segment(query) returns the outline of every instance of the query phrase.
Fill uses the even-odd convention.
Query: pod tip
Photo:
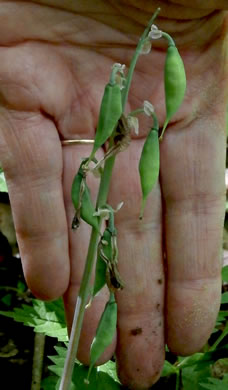
[[[159,138],[159,141],[162,141],[164,134],[164,133],[169,122],[169,118],[167,118],[163,126],[162,132]]]
[[[142,220],[143,219],[145,204],[145,199],[143,199],[142,202],[140,211],[139,220]]]

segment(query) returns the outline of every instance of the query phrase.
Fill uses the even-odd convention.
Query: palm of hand
[[[118,295],[118,337],[105,354],[104,360],[112,355],[117,343],[117,358],[122,381],[136,388],[147,387],[158,377],[163,363],[165,340],[175,353],[190,354],[203,346],[212,329],[220,301],[220,265],[218,261],[221,243],[224,193],[224,171],[225,149],[224,118],[225,102],[222,80],[227,77],[221,66],[211,70],[210,66],[221,52],[219,41],[200,57],[194,53],[184,52],[188,76],[188,92],[186,100],[161,144],[161,169],[160,184],[155,188],[148,201],[143,222],[138,221],[141,196],[137,165],[148,126],[145,122],[139,137],[134,137],[128,150],[117,158],[108,202],[114,206],[124,200],[124,207],[116,217],[120,258],[119,269],[126,286]],[[52,298],[64,294],[67,318],[70,325],[84,264],[89,238],[89,229],[83,223],[76,234],[70,230],[73,213],[70,192],[71,184],[81,158],[90,155],[89,146],[74,146],[61,148],[60,138],[93,138],[104,86],[108,81],[111,65],[115,62],[129,64],[138,37],[132,34],[131,38],[108,26],[79,15],[69,16],[50,9],[45,17],[48,28],[43,31],[31,22],[25,26],[25,40],[17,36],[18,42],[5,33],[6,47],[1,47],[2,60],[0,65],[1,93],[2,98],[0,151],[7,178],[24,269],[29,286],[41,298]],[[164,52],[155,50],[150,56],[140,58],[131,91],[127,112],[140,106],[145,98],[154,103],[161,124],[165,118],[162,68],[164,63]],[[107,292],[98,296],[86,314],[79,351],[79,358],[87,363],[89,348],[107,297]],[[212,93],[216,83],[221,95],[212,102]],[[204,80],[196,73],[203,66],[209,80]],[[91,181],[94,194],[98,186],[95,179]],[[201,87],[201,92],[196,96],[195,89]]]

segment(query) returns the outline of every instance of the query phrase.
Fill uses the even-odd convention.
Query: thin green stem
[[[98,240],[99,236],[98,232],[93,228],[91,235],[85,267],[80,287],[78,298],[77,298],[72,327],[66,359],[62,376],[60,384],[59,390],[69,390],[70,387],[72,374],[74,366],[74,363],[77,352],[80,336],[84,315],[85,309],[90,291],[90,281],[96,253]],[[101,180],[97,201],[97,208],[103,206],[107,201],[108,191],[113,167],[115,159],[115,156],[106,161],[103,174]],[[100,222],[101,225],[101,219]]]
[[[220,343],[223,339],[228,333],[228,322],[227,320],[225,327],[223,331],[216,341],[214,343],[209,349],[210,352],[215,350]]]
[[[141,50],[143,46],[145,39],[148,35],[151,27],[159,12],[160,12],[160,8],[157,8],[157,9],[150,20],[146,28],[139,41],[132,59],[130,65],[128,73],[126,78],[126,82],[125,87],[123,91],[122,97],[123,111],[127,101],[131,83],[134,71],[138,58],[141,53]]]
[[[152,112],[153,121],[154,121],[153,125],[153,129],[157,130],[158,132],[159,130],[159,124],[157,116],[155,112],[153,114]]]
[[[168,42],[168,46],[176,46],[175,43],[175,42],[171,36],[167,33],[166,32],[162,32],[162,37],[166,39]]]
[[[142,113],[143,115],[145,113],[144,108],[140,108],[136,109],[132,111],[129,113],[128,112],[128,116],[137,116],[137,115]]]
[[[179,390],[180,388],[180,371],[179,369],[176,375],[176,390]]]

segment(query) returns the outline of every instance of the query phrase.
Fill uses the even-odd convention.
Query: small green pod
[[[104,93],[101,104],[98,122],[93,149],[90,157],[90,161],[93,158],[96,152],[107,140],[112,134],[122,113],[122,102],[121,91],[120,87],[118,83],[112,84],[108,83],[105,88]]]
[[[176,46],[174,45],[170,45],[167,51],[164,72],[165,95],[166,107],[166,119],[163,128],[162,133],[160,138],[162,138],[165,130],[172,116],[177,112],[183,101],[185,95],[186,87],[186,76],[183,61]]]
[[[105,350],[111,343],[115,335],[117,322],[117,305],[114,294],[110,292],[110,298],[106,305],[103,313],[100,320],[97,328],[95,337],[91,345],[90,352],[90,363],[87,380],[89,376],[92,369],[97,361],[101,356]]]
[[[146,200],[148,196],[152,190],[158,179],[159,174],[160,160],[159,140],[158,133],[157,129],[152,128],[149,133],[144,144],[141,155],[139,163],[139,171],[141,184],[142,194],[142,201],[141,206],[140,219],[142,219],[145,206]]]
[[[95,209],[92,202],[90,194],[90,191],[88,187],[81,171],[81,169],[80,168],[77,174],[76,174],[74,179],[73,182],[71,192],[72,201],[74,205],[76,212],[79,210],[80,212],[80,217],[86,222],[93,227],[98,231],[99,231],[99,226],[97,217],[92,215],[95,213]],[[82,184],[83,186],[83,192],[82,189]]]
[[[95,278],[92,295],[93,298],[97,295],[100,290],[105,286],[106,282],[106,276],[107,266],[105,262],[99,254],[98,254],[96,263]]]
[[[98,252],[96,265],[95,274],[95,279],[93,289],[92,297],[93,297],[103,288],[106,283],[106,279],[107,265],[105,258],[109,259],[110,260],[112,256],[112,251],[111,234],[109,230],[105,228],[105,230],[98,246]]]

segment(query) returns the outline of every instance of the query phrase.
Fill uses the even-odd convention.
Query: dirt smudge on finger
[[[130,334],[134,336],[136,336],[140,334],[142,334],[142,328],[141,327],[137,327],[135,328],[131,330],[130,329]]]

